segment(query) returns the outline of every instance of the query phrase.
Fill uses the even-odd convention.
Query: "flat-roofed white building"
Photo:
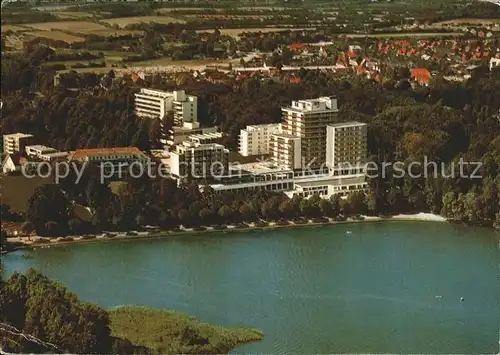
[[[328,198],[336,194],[344,196],[354,191],[366,191],[367,186],[364,173],[353,173],[349,175],[339,176],[334,176],[331,169],[306,170],[296,171],[265,162],[235,165],[230,167],[230,175],[216,178],[209,186],[216,192],[222,192],[253,191],[264,190],[284,193],[287,197],[291,198],[296,195],[304,198],[308,198],[316,194],[323,198]]]
[[[259,155],[268,154],[269,150],[270,138],[272,134],[280,132],[281,128],[281,124],[279,122],[274,124],[249,125],[244,129],[240,130],[239,141],[239,153],[243,156]]]
[[[138,117],[157,118],[162,119],[167,115],[168,107],[167,101],[173,96],[170,93],[159,90],[150,89],[146,89],[142,88],[139,93],[135,93],[135,112]]]
[[[202,135],[208,134],[217,133],[218,129],[217,127],[200,127],[198,122],[194,123],[186,123],[181,126],[173,126],[168,132],[168,138],[166,142],[168,146],[173,146],[189,140],[191,136]]]
[[[39,158],[41,155],[51,153],[57,152],[57,150],[53,148],[42,145],[29,145],[25,147],[26,156]]]
[[[59,161],[66,160],[67,158],[70,154],[70,152],[61,152],[57,151],[55,152],[54,152],[42,154],[38,157],[42,160],[51,162],[54,161]]]
[[[295,195],[306,198],[310,197],[316,194],[323,198],[328,198],[336,194],[343,196],[355,191],[366,191],[368,185],[365,179],[365,174],[362,172],[352,173],[348,175],[334,175],[332,169],[327,172],[317,172],[311,175],[305,174],[301,176],[295,174],[294,181],[294,189],[284,193],[291,198]]]
[[[153,118],[157,118],[162,119],[166,116],[168,112],[173,112],[174,120],[175,124],[181,124],[184,122],[197,122],[198,118],[197,111],[197,96],[186,95],[185,90],[180,90],[169,92],[159,90],[142,88],[139,93],[135,93],[135,112],[138,117]]]
[[[30,144],[34,137],[34,136],[30,134],[20,133],[11,134],[3,135],[3,147],[4,153],[9,154],[13,154],[18,152],[22,154],[25,153],[25,147]]]
[[[41,160],[50,162],[60,160],[64,160],[71,154],[68,152],[61,152],[53,148],[42,145],[30,145],[25,147],[26,155],[30,158],[35,158]]]
[[[206,144],[202,144],[186,141],[181,144],[177,145],[175,151],[170,153],[170,169],[172,176],[180,182],[189,178],[204,179],[210,179],[216,176],[221,176],[229,174],[229,150],[222,145],[214,143]]]
[[[210,186],[215,192],[228,192],[266,190],[276,192],[282,192],[292,190],[294,186],[294,174],[292,170],[288,169],[280,168],[267,162],[256,163],[240,164],[230,166],[230,175],[217,178]]]
[[[203,133],[190,135],[188,136],[188,140],[195,143],[202,144],[215,143],[219,142],[222,137],[223,137],[223,133],[221,132],[214,132],[212,133]]]

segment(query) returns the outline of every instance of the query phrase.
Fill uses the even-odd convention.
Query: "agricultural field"
[[[404,33],[394,33],[372,34],[344,34],[342,35],[351,38],[404,38],[408,37],[415,38],[438,37],[450,37],[463,36],[463,33],[459,32],[408,32]]]
[[[169,16],[139,16],[135,17],[126,17],[106,19],[100,21],[112,26],[117,26],[124,29],[127,25],[143,23],[151,23],[153,22],[161,24],[172,24],[176,23],[185,24],[186,22],[185,20]]]
[[[89,13],[85,12],[71,11],[57,11],[52,13],[61,19],[68,20],[81,20],[90,19],[96,17],[94,14]]]
[[[3,33],[8,31],[19,32],[28,31],[31,29],[26,27],[17,25],[2,25],[1,28],[1,32],[3,32]]]
[[[175,71],[176,68],[184,68],[188,70],[202,70],[208,65],[213,65],[217,64],[222,65],[230,63],[236,64],[238,62],[235,60],[216,60],[212,59],[202,60],[173,60],[169,58],[162,58],[158,59],[154,59],[129,63],[128,66],[129,70],[146,71]]]
[[[435,22],[431,25],[434,27],[439,28],[441,27],[456,28],[466,25],[483,26],[495,26],[496,31],[500,31],[500,18],[496,19],[490,18],[481,19],[477,18],[461,18],[459,19],[449,20],[445,21]]]
[[[136,36],[140,36],[144,33],[142,31],[134,30],[116,29],[110,28],[106,28],[108,29],[103,29],[99,30],[91,31],[85,34],[90,34],[99,36],[104,37],[120,36],[131,35]]]
[[[275,11],[282,11],[287,9],[286,7],[268,6],[269,7],[260,6],[257,6],[253,7],[239,7],[240,10],[255,11],[255,10],[262,11],[260,10]]]
[[[213,14],[192,14],[188,15],[183,15],[189,19],[206,20],[260,20],[269,19],[274,17],[276,15],[235,15]],[[282,15],[282,17],[291,17],[288,15]]]
[[[58,41],[62,41],[70,44],[73,43],[81,42],[85,42],[85,38],[81,37],[78,37],[67,33],[58,31],[32,31],[25,34],[27,37],[40,38],[46,38]]]
[[[87,21],[79,21],[66,21],[39,23],[30,23],[21,25],[2,25],[2,32],[10,31],[15,33],[6,37],[6,44],[10,47],[18,50],[22,49],[22,44],[24,40],[30,40],[36,38],[46,38],[65,42],[69,44],[80,42],[85,42],[85,35],[96,35],[102,37],[108,37],[129,35],[138,36],[142,35],[142,31],[119,29],[111,28],[95,22]]]
[[[265,33],[269,32],[292,31],[303,31],[313,30],[317,29],[313,27],[309,28],[304,28],[282,27],[262,27],[260,28],[248,28],[226,29],[220,29],[221,34],[228,35],[237,38],[241,33],[245,32],[256,33],[260,32]],[[196,33],[211,32],[215,30],[197,30]]]
[[[175,7],[169,8],[171,7],[167,8],[161,8],[156,10],[156,12],[163,13],[170,13],[178,11],[187,11],[194,12],[196,11],[203,12],[208,10],[213,11],[222,11],[223,9],[202,8],[200,7]]]
[[[38,23],[28,24],[24,25],[38,30],[48,31],[55,30],[63,30],[75,33],[87,33],[98,30],[104,30],[108,28],[98,23],[87,21],[59,21],[55,22]]]
[[[499,25],[500,27],[500,18],[498,19],[491,19],[465,18],[459,18],[461,19],[456,19],[438,22],[433,23],[433,26],[457,26],[466,24],[481,25]]]

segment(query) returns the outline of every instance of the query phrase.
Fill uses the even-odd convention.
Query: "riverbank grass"
[[[205,354],[209,353],[216,354],[228,353],[240,344],[261,340],[264,336],[262,331],[249,328],[227,328],[216,326],[201,322],[194,318],[178,312],[134,306],[124,306],[109,310],[112,332],[112,336],[129,339],[134,345],[148,347],[153,353],[166,354]]]

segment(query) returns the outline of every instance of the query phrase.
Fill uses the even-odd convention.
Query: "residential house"
[[[294,44],[290,44],[288,47],[290,50],[291,51],[296,53],[297,52],[303,51],[305,47],[305,44],[303,43],[292,43]]]
[[[6,154],[4,157],[2,161],[1,169],[3,174],[7,174],[15,171],[19,171],[21,170],[21,166],[25,163],[26,159],[18,152],[11,154]]]
[[[499,67],[500,69],[500,58],[491,58],[489,64],[490,71],[494,69],[492,68],[496,68]]]
[[[208,71],[208,69],[205,73],[205,80],[211,83],[216,84],[226,84],[231,82],[231,78],[225,73],[221,71],[216,70],[212,71],[212,70]]]
[[[428,69],[424,68],[412,68],[411,70],[410,68],[411,76],[412,80],[413,80],[421,85],[429,86],[428,85],[429,83],[431,78],[431,74]]]

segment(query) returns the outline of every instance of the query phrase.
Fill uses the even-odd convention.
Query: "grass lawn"
[[[5,204],[10,207],[11,211],[18,213],[23,213],[27,207],[29,199],[37,188],[46,184],[55,184],[50,178],[45,179],[40,177],[36,177],[29,179],[23,176],[11,176],[2,176],[0,179],[0,191],[2,204]],[[79,205],[73,205],[73,212],[75,213],[76,217],[84,221],[92,221],[92,214],[84,207]]]
[[[127,185],[127,182],[121,181],[112,181],[111,183],[110,181],[110,186],[111,192],[116,195],[117,195],[120,190],[122,187]]]
[[[247,328],[225,328],[200,322],[194,318],[178,312],[151,309],[133,306],[127,306],[113,309],[109,311],[112,335],[130,340],[133,344],[148,347],[153,353],[168,354],[226,354],[238,345],[253,341],[257,341],[263,339],[263,334],[260,330]]]
[[[47,184],[53,184],[53,181],[49,179],[45,179],[38,177],[30,179],[26,178],[23,176],[2,176],[0,179],[0,183],[1,199],[2,203],[8,205],[13,212],[24,212],[27,206],[28,201],[37,187]]]

